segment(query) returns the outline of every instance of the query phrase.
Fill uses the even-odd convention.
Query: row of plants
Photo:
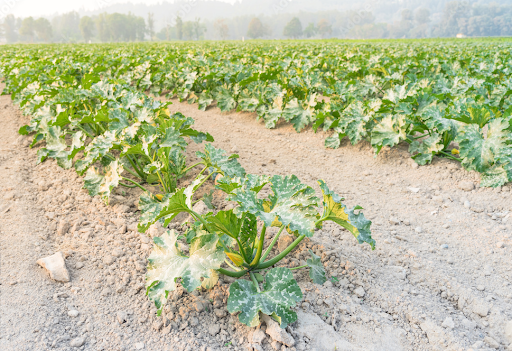
[[[28,64],[38,66],[37,57],[48,55],[60,63],[71,58],[79,70],[86,68],[107,77],[123,80],[140,91],[177,96],[180,100],[198,104],[200,111],[214,104],[223,111],[233,110],[255,112],[268,128],[273,128],[281,121],[291,123],[298,133],[307,127],[331,133],[325,141],[326,147],[337,148],[346,137],[353,145],[367,139],[377,155],[384,146],[392,147],[403,142],[408,143],[411,156],[419,165],[426,165],[436,155],[460,161],[465,169],[482,173],[482,186],[500,186],[512,180],[512,118],[510,44],[505,42],[481,41],[432,41],[416,43],[387,42],[357,43],[315,41],[311,42],[201,43],[130,44],[45,47],[27,50],[14,47],[3,49],[2,63],[9,66],[11,61],[24,60],[28,56],[37,60]],[[75,73],[71,70],[65,75],[72,78]]]
[[[38,146],[38,163],[51,157],[63,168],[74,168],[79,175],[83,175],[84,186],[92,196],[100,196],[106,203],[115,187],[137,187],[143,190],[139,199],[139,231],[144,232],[159,220],[166,228],[179,213],[189,213],[193,220],[182,232],[168,231],[161,236],[153,238],[155,245],[149,258],[146,278],[147,294],[160,313],[170,293],[180,284],[189,291],[215,286],[221,273],[236,279],[229,287],[228,311],[238,313],[239,321],[250,326],[259,325],[259,312],[270,315],[284,327],[298,318],[292,308],[302,297],[302,293],[292,274],[293,269],[308,268],[313,282],[321,284],[327,279],[320,258],[313,254],[303,266],[289,268],[281,265],[281,261],[305,238],[310,237],[328,221],[333,221],[352,233],[359,243],[367,243],[374,249],[375,244],[370,231],[371,222],[365,218],[359,206],[348,208],[342,203],[343,198],[331,191],[323,181],[319,181],[322,198],[317,197],[313,188],[303,183],[295,176],[271,176],[247,174],[235,156],[212,146],[213,136],[192,128],[194,121],[180,113],[170,114],[166,104],[145,95],[128,75],[137,76],[138,68],[118,76],[115,69],[86,61],[79,49],[64,53],[51,46],[30,48],[14,54],[10,51],[3,52],[1,73],[6,85],[3,94],[9,94],[25,115],[31,116],[31,122],[19,130],[21,134],[34,136],[31,146]],[[204,194],[203,185],[214,180],[216,188],[226,200],[236,204],[232,210],[218,210],[213,207],[210,194]],[[275,244],[285,230],[296,238],[283,252],[272,255]],[[196,153],[199,162],[189,164],[186,152],[190,141],[204,144],[204,150]],[[196,213],[194,205],[199,201],[205,202],[210,210],[203,214]],[[269,235],[271,226],[277,228],[271,240]],[[187,174],[194,179],[189,183],[182,180]]]

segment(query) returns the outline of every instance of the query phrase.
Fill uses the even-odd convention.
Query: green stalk
[[[139,175],[128,168],[125,168],[123,169],[132,175],[138,178],[140,178],[140,176]]]
[[[192,165],[184,170],[182,173],[185,174],[191,169],[201,164],[203,164],[203,161],[197,163],[193,165]]]
[[[244,270],[237,272],[230,271],[222,268],[219,268],[217,271],[222,274],[232,277],[237,278],[241,277],[247,273],[249,271],[245,270]]]
[[[126,156],[130,163],[133,168],[138,175],[137,176],[142,179],[145,180],[145,176],[143,172],[139,169],[137,167],[134,162],[130,156],[131,155],[126,155]]]
[[[277,241],[285,226],[283,224],[279,230],[266,250],[262,256],[260,260],[263,261],[264,261],[271,251]]]
[[[461,162],[461,159],[459,158],[457,158],[451,155],[450,154],[443,151],[440,151],[439,153],[444,155],[446,157],[450,159],[455,160]]]
[[[304,265],[300,266],[291,268],[288,269],[293,270],[309,267],[308,266],[308,265]]]
[[[263,248],[265,235],[266,231],[266,227],[264,223],[260,234],[259,242],[259,246],[256,254],[253,260],[250,264],[251,267],[256,266],[259,262],[262,254],[262,250]]]
[[[252,281],[256,288],[258,293],[262,292],[261,291],[259,285],[253,272],[250,272],[250,276]]]
[[[79,129],[85,134],[92,139],[96,138],[95,137],[88,133],[84,128],[77,124],[76,127]]]
[[[271,259],[271,260],[261,263],[256,266],[256,269],[262,269],[267,268],[274,265],[282,259],[298,245],[305,237],[305,235],[300,235],[294,242],[278,255]]]
[[[149,193],[149,191],[138,183],[137,182],[125,177],[122,177],[122,179],[130,182],[144,191]]]
[[[235,271],[237,271],[237,272],[241,270],[239,269],[234,266],[226,259],[225,258],[225,263],[231,268]]]
[[[120,182],[119,183],[120,185],[128,188],[134,188],[138,186],[136,185],[128,185],[124,183]]]

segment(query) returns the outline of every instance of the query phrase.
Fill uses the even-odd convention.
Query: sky
[[[0,17],[3,17],[8,14],[13,14],[17,17],[26,17],[31,16],[35,17],[59,14],[81,9],[88,10],[93,10],[117,3],[124,3],[128,2],[133,3],[143,3],[149,5],[164,2],[172,2],[174,1],[152,0],[0,0]],[[222,1],[232,3],[237,0],[219,0]]]

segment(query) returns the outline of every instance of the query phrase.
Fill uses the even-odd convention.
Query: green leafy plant
[[[311,237],[326,221],[333,221],[351,232],[360,243],[368,243],[373,249],[376,243],[371,237],[370,228],[371,222],[364,217],[359,206],[349,209],[342,203],[343,199],[329,189],[323,181],[318,181],[324,197],[322,201],[316,197],[313,189],[302,183],[294,176],[260,176],[248,174],[242,177],[234,177],[224,173],[215,188],[225,193],[226,199],[236,203],[236,208],[202,214],[196,213],[191,206],[197,187],[209,176],[199,175],[188,187],[179,189],[174,193],[168,194],[160,201],[150,194],[142,195],[139,206],[142,212],[139,228],[143,231],[158,220],[166,225],[178,214],[184,212],[189,213],[196,224],[183,236],[171,230],[154,240],[154,249],[149,258],[147,278],[147,295],[161,311],[171,291],[175,290],[178,281],[189,291],[210,285],[221,274],[239,279],[230,285],[230,294],[227,307],[230,313],[238,313],[239,321],[250,326],[259,325],[259,312],[272,316],[283,327],[296,320],[296,314],[291,308],[302,299],[302,293],[292,274],[293,269],[309,268],[310,278],[319,285],[326,281],[325,271],[319,257],[312,253],[306,265],[290,268],[276,265],[295,249],[304,238]],[[295,240],[281,252],[269,258],[278,239],[285,230],[295,236]],[[267,230],[272,227],[278,228],[272,239],[266,244]],[[263,188],[269,188],[270,194],[264,195]],[[319,206],[323,207],[320,213],[315,209]],[[187,244],[189,249],[180,249]]]

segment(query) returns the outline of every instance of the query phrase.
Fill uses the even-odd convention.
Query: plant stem
[[[231,268],[235,271],[240,271],[240,269],[239,269],[234,266],[226,259],[225,258],[225,263]]]
[[[187,168],[181,173],[185,174],[191,169],[201,164],[203,164],[202,160],[201,162],[199,162],[190,166],[190,167]]]
[[[274,265],[282,259],[298,245],[305,237],[305,235],[301,235],[291,244],[283,251],[281,253],[270,260],[259,264],[256,267],[256,269],[262,269],[267,268]]]
[[[119,183],[120,185],[128,188],[134,188],[138,186],[136,185],[128,185],[124,183],[120,182]]]
[[[294,270],[308,267],[308,265],[303,265],[301,266],[289,268],[290,270]]]
[[[262,256],[260,260],[263,261],[264,261],[271,251],[277,241],[285,226],[283,224],[279,230],[266,250]]]
[[[131,155],[126,155],[126,156],[130,163],[133,168],[138,175],[138,177],[144,180],[145,180],[145,176],[143,172],[135,165],[135,163],[130,156]]]
[[[149,191],[138,183],[137,182],[125,177],[122,177],[122,179],[128,181],[132,183],[144,191],[149,193]]]
[[[261,291],[259,285],[253,272],[250,272],[250,276],[252,281],[256,288],[258,293],[262,292]]]
[[[244,270],[236,272],[231,271],[221,268],[220,267],[217,271],[222,274],[232,277],[238,278],[243,276],[244,275],[249,271],[245,270]]]
[[[85,134],[92,139],[94,139],[94,137],[89,134],[84,128],[77,124],[76,127],[79,129]]]
[[[136,173],[132,171],[132,170],[128,168],[125,168],[123,169],[132,175],[138,178],[140,178],[140,176]]]
[[[259,263],[262,253],[262,251],[264,243],[265,234],[266,232],[266,227],[264,223],[260,234],[259,243],[258,249],[256,254],[253,260],[250,264],[251,267],[255,266]]]
[[[440,151],[439,153],[444,155],[446,157],[450,159],[455,160],[461,162],[461,159],[459,158],[457,158],[451,155],[450,154],[443,151]]]

